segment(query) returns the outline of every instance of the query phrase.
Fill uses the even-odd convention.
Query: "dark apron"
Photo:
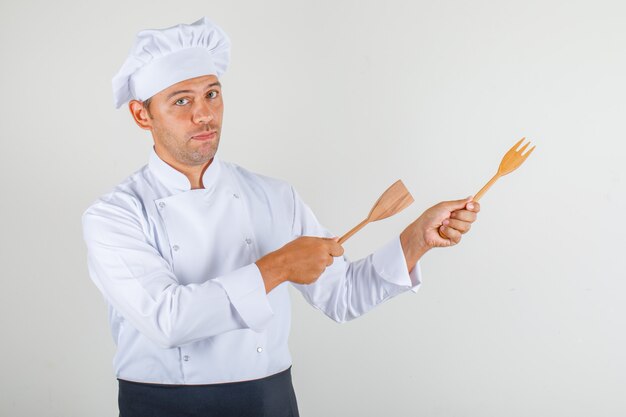
[[[119,379],[119,403],[120,417],[299,417],[295,394],[292,383],[291,368],[281,372],[259,380],[207,385],[166,385],[131,382]]]

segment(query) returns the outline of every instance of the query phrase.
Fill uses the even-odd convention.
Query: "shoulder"
[[[226,170],[230,172],[239,185],[251,191],[260,192],[274,196],[279,196],[288,199],[293,200],[295,193],[294,189],[287,181],[254,172],[234,163],[221,161]]]
[[[116,222],[125,220],[126,221],[140,222],[140,219],[145,211],[144,203],[146,192],[151,188],[147,179],[148,171],[147,166],[144,166],[117,185],[110,191],[102,195],[85,210],[82,216],[83,227],[90,222],[95,220]]]

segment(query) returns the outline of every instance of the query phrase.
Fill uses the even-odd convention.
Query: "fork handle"
[[[474,201],[478,202],[491,186],[499,179],[500,175],[497,173],[474,197],[473,200]]]

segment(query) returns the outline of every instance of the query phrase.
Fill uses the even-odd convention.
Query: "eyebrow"
[[[175,96],[175,95],[183,93],[192,93],[195,91],[189,90],[180,90],[172,92],[168,95],[166,100],[168,100]],[[221,83],[219,81],[209,84],[205,89],[205,90],[215,86],[217,86],[221,87]]]

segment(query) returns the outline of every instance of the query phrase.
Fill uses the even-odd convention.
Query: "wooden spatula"
[[[396,214],[404,209],[415,201],[400,179],[393,184],[381,195],[372,208],[367,218],[360,223],[340,238],[338,243],[343,244],[349,238],[365,226],[366,224],[386,218]]]

